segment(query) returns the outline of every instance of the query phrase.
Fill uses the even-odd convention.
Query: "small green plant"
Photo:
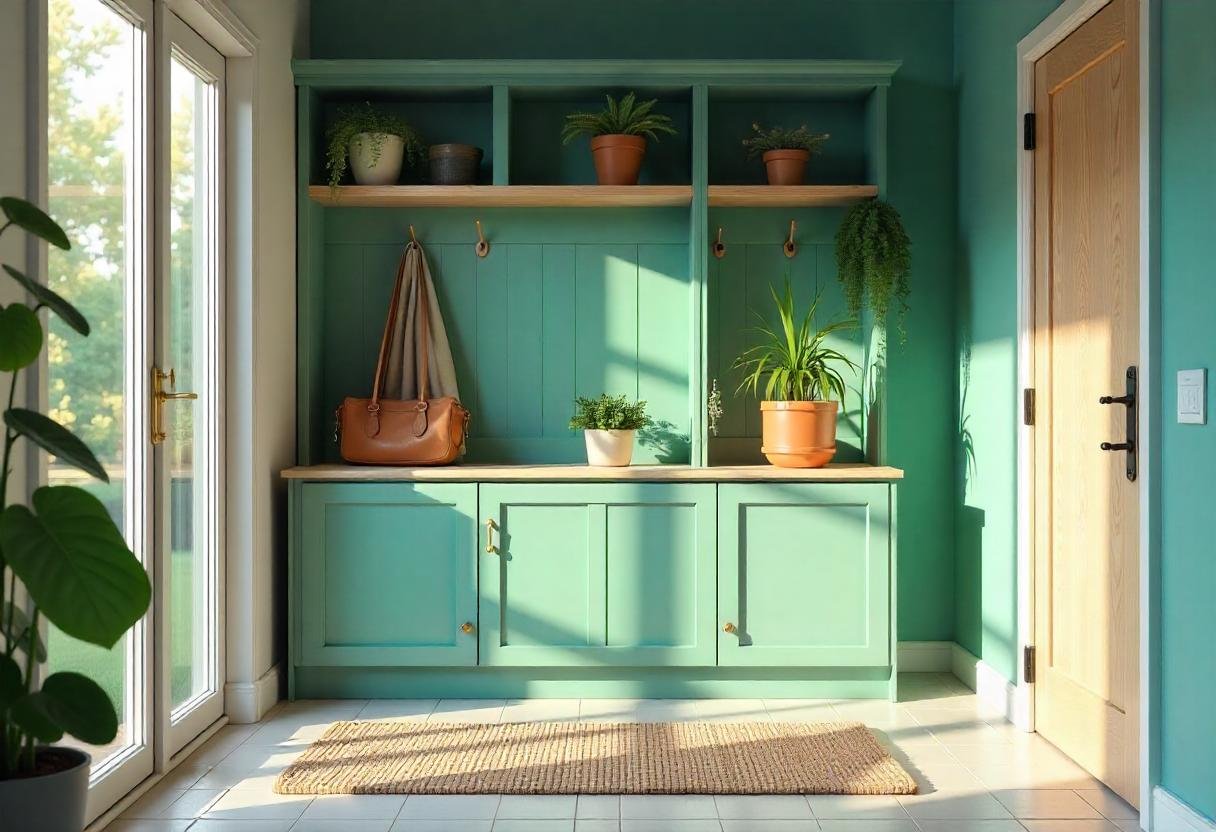
[[[580,135],[643,135],[658,143],[660,134],[674,136],[677,132],[670,117],[652,111],[657,102],[657,98],[638,103],[634,92],[630,92],[617,101],[610,95],[606,95],[607,106],[603,111],[574,113],[567,115],[562,133],[562,143],[567,144]]]
[[[412,165],[423,157],[426,147],[419,133],[405,121],[399,117],[374,108],[368,101],[363,104],[341,108],[326,132],[327,148],[326,162],[330,187],[337,188],[346,170],[350,143],[359,134],[369,134],[369,147],[373,162],[378,162],[383,146],[383,135],[396,135],[403,140],[405,159]]]
[[[625,395],[614,396],[603,394],[596,398],[577,397],[575,401],[576,412],[570,421],[569,427],[573,430],[634,430],[643,428],[651,424],[651,418],[645,414],[646,401],[630,402]]]
[[[763,381],[763,399],[770,401],[818,401],[843,400],[845,393],[843,378],[833,364],[842,364],[856,371],[858,367],[843,354],[825,345],[826,338],[834,333],[856,328],[856,321],[851,319],[836,321],[821,328],[815,327],[815,317],[823,292],[817,293],[800,324],[796,322],[792,287],[787,277],[783,295],[779,296],[770,284],[770,292],[778,310],[779,328],[775,329],[764,322],[764,317],[756,313],[762,322],[751,330],[761,341],[740,355],[733,366],[746,372],[737,390],[759,396]]]
[[[69,734],[86,743],[104,746],[116,737],[119,722],[113,704],[103,688],[82,673],[62,671],[49,674],[38,683],[38,665],[48,658],[39,630],[41,616],[69,636],[109,650],[148,610],[152,589],[144,568],[128,547],[100,499],[76,486],[44,486],[34,490],[29,506],[7,500],[16,443],[23,438],[102,482],[108,482],[107,472],[86,445],[61,424],[36,411],[13,406],[20,371],[36,363],[43,347],[43,328],[37,312],[46,308],[83,337],[91,331],[86,318],[66,299],[6,263],[3,268],[34,300],[32,305],[16,302],[0,308],[0,372],[9,373],[9,398],[4,415],[3,456],[0,480],[0,577],[10,571],[9,586],[0,585],[0,780],[32,775],[37,772],[36,748]],[[4,221],[0,233],[14,226],[67,251],[71,246],[62,229],[40,209],[18,198],[2,197],[0,203]],[[15,596],[15,580],[24,586],[30,604],[21,604]]]
[[[837,231],[835,243],[838,273],[851,314],[858,316],[866,304],[879,322],[885,322],[892,302],[898,306],[897,327],[901,343],[906,341],[905,316],[908,308],[910,259],[910,241],[897,210],[882,200],[869,200],[858,204],[849,210]]]
[[[764,128],[758,123],[752,123],[754,135],[741,141],[747,152],[748,158],[756,158],[771,150],[786,150],[799,149],[808,151],[812,155],[819,153],[823,144],[831,137],[828,133],[811,133],[805,124],[793,129],[780,127]]]

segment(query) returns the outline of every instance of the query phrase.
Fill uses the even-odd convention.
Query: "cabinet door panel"
[[[482,632],[480,653],[482,665],[583,666],[710,665],[714,664],[714,494],[713,485],[605,484],[483,485],[480,492],[481,514],[496,521],[497,553],[483,553],[480,582]]]
[[[890,663],[890,598],[889,489],[881,484],[722,485],[719,492],[719,617],[738,628],[734,633],[719,631],[719,663],[725,665],[882,666]]]
[[[300,545],[301,603],[298,610],[302,665],[475,665],[476,636],[460,631],[465,622],[476,624],[474,529],[476,486],[459,484],[359,483],[355,484],[309,483],[302,486],[302,539]]]

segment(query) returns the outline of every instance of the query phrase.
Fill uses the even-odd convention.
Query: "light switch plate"
[[[1206,369],[1193,369],[1177,371],[1177,423],[1182,424],[1206,424]]]

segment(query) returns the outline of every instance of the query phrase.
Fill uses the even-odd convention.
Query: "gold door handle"
[[[474,625],[470,622],[466,622],[461,625],[460,629],[462,633],[467,634],[471,634],[474,630]]]
[[[186,400],[198,400],[198,394],[193,392],[172,392],[175,385],[175,372],[172,368],[166,373],[154,366],[151,372],[152,393],[151,402],[151,434],[150,438],[153,445],[163,443],[167,436],[164,425],[164,406],[167,401]]]
[[[500,551],[493,543],[493,533],[497,526],[493,518],[489,518],[485,521],[486,527],[486,542],[485,553],[496,554]]]
[[[737,628],[735,624],[731,622],[726,622],[723,627],[723,631],[729,634],[733,634],[737,632]]]

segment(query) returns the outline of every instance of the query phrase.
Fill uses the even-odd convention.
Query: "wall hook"
[[[418,239],[417,239],[414,226],[411,223],[408,227],[409,235],[410,239],[413,244],[418,244]]]
[[[475,248],[477,256],[483,258],[487,256],[490,248],[490,246],[483,233],[482,225],[479,219],[475,221],[478,238],[478,241]]]
[[[783,252],[787,258],[793,258],[797,252],[797,246],[795,242],[796,222],[791,218],[788,238],[783,245]]]
[[[722,240],[723,232],[723,228],[719,226],[717,232],[717,236],[716,241],[712,244],[711,249],[714,256],[720,259],[724,257],[726,253],[726,246]]]

